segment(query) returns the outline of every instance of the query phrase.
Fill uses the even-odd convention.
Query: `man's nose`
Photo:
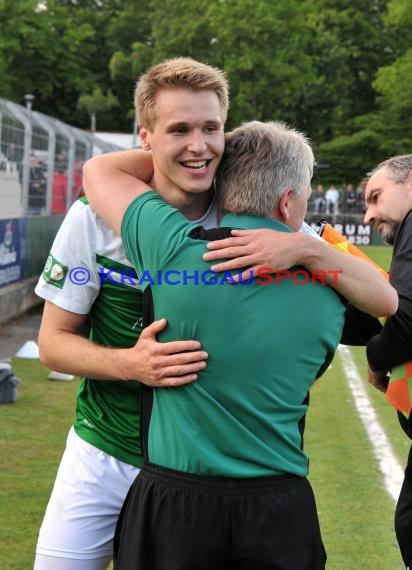
[[[372,208],[370,207],[368,207],[365,213],[364,218],[364,223],[372,223],[374,219],[374,213]]]
[[[204,151],[207,147],[206,139],[204,133],[201,131],[196,130],[191,133],[190,139],[188,147],[193,152],[200,153]]]

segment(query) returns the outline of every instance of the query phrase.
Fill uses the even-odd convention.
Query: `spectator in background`
[[[6,155],[7,153],[7,157],[10,162],[16,162],[14,163],[20,162],[22,158],[22,154],[21,152],[15,143],[10,143],[7,148]]]
[[[8,161],[7,157],[0,149],[0,170],[6,170],[6,166]]]
[[[60,172],[64,172],[67,170],[68,166],[68,159],[67,154],[65,151],[61,151],[56,154],[55,161],[55,166],[56,170]]]
[[[6,152],[7,158],[12,170],[17,170],[19,174],[19,179],[21,182],[22,176],[22,166],[23,150],[21,146],[14,143],[9,143]]]
[[[365,210],[364,193],[364,187],[366,183],[367,182],[363,181],[357,186],[356,191],[356,203],[355,212],[365,214],[366,208]]]
[[[73,179],[73,202],[84,195],[84,191],[82,185],[82,175],[83,163],[79,161],[74,164]]]
[[[326,209],[326,202],[324,188],[322,184],[318,184],[316,189],[313,194],[313,199],[314,211],[316,214],[320,214],[325,213]]]
[[[82,169],[83,165],[81,162],[77,162],[74,167],[72,185],[72,195],[70,203],[67,205],[67,200],[68,178],[66,172],[61,170],[56,170],[53,176],[52,199],[52,205],[51,210],[53,214],[66,213],[71,205],[79,198],[83,196],[84,194],[82,186]]]
[[[343,208],[344,212],[351,213],[356,212],[358,196],[352,184],[347,184],[344,191],[343,204]]]
[[[54,214],[66,213],[67,209],[66,205],[67,191],[68,180],[65,172],[56,171],[53,176],[52,195],[52,202],[51,213]]]
[[[47,178],[46,171],[44,164],[40,162],[35,154],[31,154],[30,159],[29,184],[28,205],[30,215],[31,214],[38,214],[45,210],[44,209],[46,204]]]
[[[337,214],[339,210],[339,206],[340,194],[339,190],[332,184],[328,189],[325,194],[326,204],[326,214]]]

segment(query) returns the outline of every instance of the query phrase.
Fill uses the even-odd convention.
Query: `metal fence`
[[[88,132],[66,124],[54,118],[4,99],[0,99],[0,219],[11,218],[43,214],[65,214],[73,201],[82,193],[82,164],[93,155],[121,149],[116,145],[106,142]]]

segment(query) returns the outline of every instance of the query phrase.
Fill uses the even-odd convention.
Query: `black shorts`
[[[291,476],[238,479],[192,475],[147,464],[142,469],[130,490],[120,515],[115,538],[115,570],[324,570],[326,561],[326,556],[321,537],[315,502],[311,486],[307,479]]]
[[[412,448],[411,446],[409,454],[407,466],[405,470],[405,476],[397,503],[395,514],[395,529],[397,539],[404,563],[408,568],[412,566]]]

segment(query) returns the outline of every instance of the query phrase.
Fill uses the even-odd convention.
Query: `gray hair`
[[[390,178],[396,183],[403,183],[407,179],[409,175],[412,170],[412,154],[406,154],[404,155],[400,155],[394,156],[382,162],[375,167],[372,171],[367,174],[367,180],[379,170],[382,168],[386,167],[389,171]]]
[[[305,135],[281,122],[268,122],[250,121],[226,134],[225,152],[217,173],[216,181],[218,192],[220,211],[225,212],[266,216],[271,215],[276,208],[281,197],[288,189],[292,189],[297,195],[302,195],[309,187],[313,172],[314,158],[310,143]]]

